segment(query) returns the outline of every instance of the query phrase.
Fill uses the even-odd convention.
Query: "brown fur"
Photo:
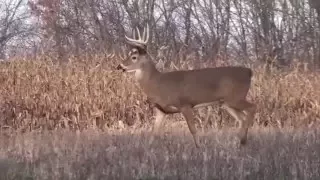
[[[190,131],[194,138],[196,146],[199,147],[199,141],[193,115],[193,108],[202,106],[206,106],[218,101],[237,121],[240,121],[240,144],[246,144],[248,128],[252,124],[255,112],[255,105],[247,101],[246,97],[251,84],[252,70],[244,67],[226,67],[208,68],[195,70],[177,71],[163,73],[158,71],[153,63],[150,59],[145,49],[140,49],[147,46],[140,46],[134,46],[130,53],[128,59],[118,66],[118,69],[122,69],[125,71],[135,71],[137,79],[142,89],[148,97],[148,100],[156,110],[156,123],[155,132],[160,126],[160,122],[165,114],[182,113],[186,120]],[[129,40],[128,43],[132,45]]]

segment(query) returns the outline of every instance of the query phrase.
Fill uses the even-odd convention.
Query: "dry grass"
[[[114,70],[118,62],[117,58],[108,59],[103,55],[89,56],[78,59],[71,59],[70,63],[59,65],[52,63],[50,58],[45,57],[41,59],[30,61],[17,60],[10,63],[0,63],[0,127],[24,132],[37,129],[56,129],[63,127],[82,130],[92,126],[102,129],[115,126],[122,122],[126,125],[140,126],[150,122],[151,112],[144,96],[135,82],[129,75]],[[252,87],[248,97],[258,105],[258,111],[255,122],[259,125],[268,125],[280,127],[289,126],[313,126],[319,124],[320,110],[319,106],[320,92],[320,85],[319,72],[300,72],[296,71],[282,72],[275,71],[270,75],[266,75],[262,69],[254,68],[254,75]],[[203,125],[216,125],[217,113],[217,107],[211,113],[207,113],[207,108],[199,109],[197,114]],[[222,126],[233,125],[234,121],[223,111]]]
[[[130,83],[129,79],[122,76],[117,72],[113,71],[112,63],[105,64],[110,60],[98,56],[91,59],[84,59],[66,64],[60,65],[54,64],[48,60],[43,59],[35,61],[16,61],[1,65],[0,76],[1,90],[0,88],[1,114],[3,114],[1,121],[2,125],[12,129],[18,129],[22,131],[38,129],[55,129],[61,127],[77,128],[84,129],[90,126],[97,125],[102,128],[105,126],[112,126],[120,119],[127,119],[127,124],[133,124],[138,113],[142,114],[143,105],[136,106],[137,99],[141,99],[142,95],[137,89],[134,84]],[[137,111],[131,111],[137,108]]]
[[[202,134],[201,139],[204,146],[200,149],[196,149],[186,126],[179,126],[179,132],[168,123],[166,134],[160,134],[150,144],[150,132],[142,130],[109,131],[105,133],[100,133],[96,131],[88,130],[77,135],[69,131],[58,131],[39,134],[34,132],[9,138],[1,137],[0,153],[0,179],[7,179],[110,179],[139,179],[143,180],[170,179],[182,179],[186,180],[201,179],[309,179],[318,179],[320,175],[320,158],[319,154],[320,138],[320,132],[316,129],[310,129],[306,131],[298,131],[291,129],[282,130],[255,128],[251,130],[249,137],[250,141],[247,145],[240,148],[237,143],[236,134],[233,129],[219,131],[215,130]]]

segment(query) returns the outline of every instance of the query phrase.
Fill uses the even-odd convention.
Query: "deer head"
[[[134,72],[141,71],[149,62],[147,55],[147,43],[149,39],[149,27],[147,24],[147,26],[144,30],[142,35],[142,37],[138,28],[136,28],[137,30],[138,38],[136,38],[136,35],[134,30],[133,33],[133,38],[128,38],[130,37],[125,36],[126,40],[127,43],[132,47],[124,61],[118,65],[117,69],[119,70],[120,69],[127,72]]]

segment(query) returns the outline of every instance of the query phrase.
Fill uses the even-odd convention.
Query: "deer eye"
[[[137,59],[137,57],[133,56],[132,59],[134,61],[138,60]]]

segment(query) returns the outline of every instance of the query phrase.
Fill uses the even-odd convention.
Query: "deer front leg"
[[[154,136],[159,133],[159,129],[161,128],[163,123],[163,119],[165,115],[165,113],[161,111],[161,110],[156,107],[153,107],[154,115],[155,118],[152,130],[152,134],[150,138],[149,143],[150,145],[154,140]]]
[[[153,108],[155,117],[153,128],[153,133],[155,133],[153,134],[158,133],[159,129],[162,127],[163,121],[165,114],[165,113],[161,111],[161,110],[156,107]]]

